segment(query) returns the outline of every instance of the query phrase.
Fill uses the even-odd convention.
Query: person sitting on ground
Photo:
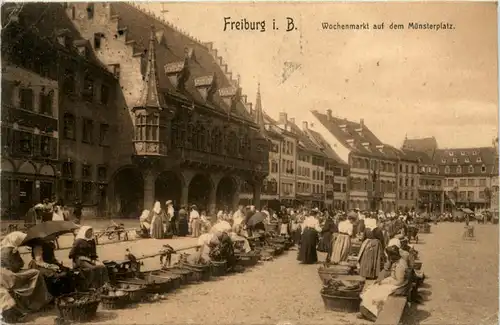
[[[1,267],[0,278],[0,311],[5,321],[12,322],[18,321],[29,313],[38,311],[51,302],[53,298],[49,292],[43,277],[39,271],[34,269],[25,270],[21,270],[24,266],[24,262],[18,250],[19,247],[27,235],[17,231],[9,234],[4,238],[0,244],[0,263]]]
[[[74,291],[73,281],[69,273],[70,269],[63,266],[63,264],[56,260],[54,252],[55,250],[55,246],[53,242],[40,240],[34,243],[33,244],[31,255],[32,255],[32,259],[29,264],[28,268],[40,271],[44,278],[49,292],[54,296],[61,296],[59,295],[70,293]]]
[[[98,259],[95,240],[93,236],[93,229],[89,226],[82,226],[79,231],[76,237],[68,257],[73,261],[73,268],[83,271],[85,279],[84,288],[99,288],[109,282],[109,278],[107,269]]]
[[[390,246],[385,250],[391,262],[391,265],[387,273],[385,270],[379,274],[379,279],[364,292],[360,296],[362,300],[358,317],[372,321],[376,321],[378,315],[382,309],[385,302],[390,295],[406,295],[408,284],[409,283],[407,273],[408,266],[405,260],[400,256],[400,249],[396,246]]]

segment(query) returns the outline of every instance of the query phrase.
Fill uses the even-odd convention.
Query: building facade
[[[347,188],[348,166],[342,163],[341,159],[327,142],[321,135],[321,134],[308,127],[307,133],[312,140],[319,146],[322,152],[326,155],[325,164],[325,204],[327,209],[334,209],[345,210],[347,205]]]
[[[365,126],[363,119],[358,123],[332,116],[331,110],[327,110],[326,114],[315,111],[310,112],[310,119],[314,122],[315,130],[325,138],[342,160],[349,165],[349,174],[348,185],[349,191],[347,208],[358,208],[362,210],[377,210],[392,211],[396,209],[396,193],[397,187],[396,178],[398,157],[394,148],[385,145]]]
[[[268,117],[267,118],[272,128],[278,127],[283,137],[283,141],[281,145],[280,160],[280,201],[286,205],[294,205],[297,197],[298,191],[296,184],[298,177],[298,137],[292,130],[292,124],[286,113],[281,112],[279,116],[279,120],[275,121]]]
[[[14,197],[18,196],[11,205],[22,217],[28,209],[41,200],[57,197],[70,208],[77,199],[83,203],[84,214],[93,216],[104,213],[106,209],[106,197],[108,168],[110,159],[110,140],[117,131],[115,97],[117,82],[115,76],[101,65],[91,54],[88,42],[78,33],[70,22],[64,19],[66,14],[62,4],[39,4],[31,3],[23,6],[16,19],[2,32],[3,44],[3,58],[20,68],[6,67],[2,77],[6,79],[6,87],[2,87],[2,93],[10,109],[2,109],[2,128],[2,140],[13,144],[11,149],[4,145],[3,158],[12,159],[6,167],[3,162],[2,171],[13,170],[26,176],[24,182],[12,182],[2,189],[9,189]],[[2,15],[8,14],[9,7],[2,7]],[[25,160],[18,166],[18,159]],[[18,130],[22,131],[22,135],[18,136]],[[22,147],[21,151],[17,150],[18,145]]]
[[[405,211],[415,210],[417,206],[418,197],[419,179],[418,158],[409,151],[401,151],[400,158],[398,164],[398,171],[397,176],[398,180],[397,199],[397,204],[398,210]]]
[[[445,207],[448,211],[455,207],[466,207],[472,209],[479,209],[490,208],[494,189],[494,179],[498,179],[497,156],[496,151],[494,147],[481,147],[477,148],[461,148],[437,149],[434,161],[439,167],[440,174],[444,175],[444,188],[448,200]]]
[[[136,216],[144,208],[151,208],[155,200],[174,200],[176,205],[197,204],[202,209],[215,211],[215,207],[234,207],[239,202],[239,188],[244,182],[252,187],[253,203],[259,205],[262,184],[268,172],[269,143],[250,115],[245,95],[210,42],[203,45],[197,40],[185,35],[172,26],[128,3],[30,3],[23,6],[24,19],[34,22],[37,30],[46,31],[71,54],[58,69],[66,78],[60,81],[60,148],[59,153],[61,164],[59,183],[65,198],[81,197],[84,201],[90,191],[92,198],[86,206],[104,206],[105,214],[116,216]],[[104,102],[106,98],[114,107],[108,107]],[[89,63],[95,60],[98,64],[94,66]]]

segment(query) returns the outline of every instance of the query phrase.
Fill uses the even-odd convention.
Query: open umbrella
[[[266,218],[267,217],[265,213],[261,212],[257,212],[252,216],[251,216],[247,222],[247,226],[249,226],[251,227],[256,225],[264,221]]]
[[[27,235],[23,242],[22,242],[21,246],[29,245],[31,241],[38,240],[45,240],[49,239],[52,240],[64,234],[71,233],[75,230],[79,228],[79,226],[72,222],[66,221],[48,221],[43,223],[35,225],[27,230]]]

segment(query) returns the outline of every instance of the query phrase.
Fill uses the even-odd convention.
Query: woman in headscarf
[[[9,234],[4,238],[0,244],[0,263],[1,267],[0,278],[0,308],[2,316],[12,321],[18,320],[28,313],[37,311],[52,301],[52,296],[48,291],[43,277],[38,270],[21,270],[24,264],[18,249],[25,238],[26,234],[17,231]]]
[[[372,230],[367,228],[365,231],[365,239],[362,244],[358,255],[359,271],[359,275],[367,279],[373,279],[377,278],[380,273],[383,253],[382,245],[379,240],[374,237]]]
[[[317,212],[315,211],[311,211],[309,215],[302,224],[302,233],[301,244],[298,255],[298,259],[301,263],[306,264],[313,264],[318,261],[317,252],[318,237],[318,233],[322,231],[318,219],[316,218]]]
[[[140,218],[140,226],[141,232],[144,237],[148,237],[150,236],[151,226],[150,211],[148,210],[143,210],[141,215]]]
[[[187,208],[184,206],[179,209],[178,216],[178,236],[184,237],[188,235],[189,231],[188,216]]]
[[[332,255],[332,263],[337,264],[341,262],[347,261],[350,252],[351,246],[351,237],[353,234],[353,221],[356,217],[354,212],[349,214],[348,219],[344,216],[340,216],[340,221],[338,225],[338,234],[333,244]]]
[[[198,246],[200,246],[194,254],[190,254],[187,259],[188,263],[195,264],[202,264],[207,263],[211,260],[210,257],[210,243],[213,237],[214,237],[214,233],[206,233],[201,235],[198,239]]]
[[[364,292],[360,296],[362,300],[358,317],[367,319],[371,321],[375,321],[385,302],[390,295],[397,295],[404,294],[406,290],[408,282],[407,271],[408,266],[405,260],[401,258],[398,247],[394,246],[390,246],[385,250],[391,262],[391,266],[387,273],[385,272],[381,272],[377,281]]]
[[[73,292],[75,290],[71,276],[68,274],[69,268],[64,267],[55,257],[54,250],[55,252],[55,246],[53,242],[39,240],[39,241],[33,243],[32,252],[31,251],[32,259],[28,266],[30,269],[34,269],[40,271],[44,278],[49,291],[54,297]]]
[[[167,226],[166,233],[170,235],[176,235],[177,233],[177,226],[176,228],[177,223],[175,211],[172,200],[168,200],[167,199],[166,204]]]
[[[161,203],[158,201],[156,201],[152,210],[151,210],[149,218],[151,219],[151,225],[150,234],[152,238],[159,239],[163,239],[164,237],[164,227],[163,225],[166,218],[165,214],[161,207]]]
[[[229,270],[233,269],[236,264],[236,258],[234,254],[234,250],[233,243],[229,235],[225,232],[215,232],[212,237],[209,244],[210,248],[210,259],[216,261],[227,261],[227,269]]]
[[[99,288],[109,282],[109,278],[106,267],[98,260],[96,249],[96,243],[93,234],[93,229],[89,226],[82,226],[79,230],[68,257],[73,261],[73,268],[82,270],[85,278],[85,282],[83,285],[87,288]]]
[[[330,214],[326,213],[326,220],[321,232],[321,236],[322,236],[321,240],[322,244],[323,247],[321,247],[327,254],[325,262],[330,264],[332,252],[332,248],[333,234],[338,232],[338,228]],[[317,249],[321,251],[322,251],[321,249]]]

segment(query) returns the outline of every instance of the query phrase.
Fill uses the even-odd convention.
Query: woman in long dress
[[[163,224],[165,219],[165,215],[163,210],[161,208],[161,203],[158,201],[156,201],[153,208],[150,213],[151,225],[150,234],[152,238],[159,239],[163,239],[164,237],[164,228]]]
[[[318,220],[316,217],[316,211],[311,211],[309,216],[306,218],[302,224],[302,233],[301,244],[298,255],[298,259],[301,263],[306,264],[313,264],[318,261],[317,252],[318,237],[318,233],[322,231]]]
[[[46,284],[40,272],[34,269],[22,270],[24,263],[18,249],[27,234],[15,231],[9,234],[3,239],[0,245],[0,260],[1,264],[0,281],[0,309],[2,316],[10,321],[15,321],[21,318],[30,312],[34,312],[39,310],[49,303],[53,298],[47,289]]]
[[[182,206],[178,213],[178,236],[182,237],[187,236],[189,232],[188,215],[187,208]]]
[[[365,239],[362,244],[358,255],[359,271],[359,275],[367,279],[373,279],[377,278],[380,273],[383,253],[382,245],[378,239],[374,238],[373,233],[368,227],[365,231]]]
[[[347,261],[350,252],[351,246],[351,237],[353,234],[353,223],[350,221],[353,220],[354,216],[352,213],[347,221],[345,216],[341,216],[340,220],[338,227],[339,232],[333,244],[332,254],[332,258],[331,262],[334,264],[337,264],[341,262]]]
[[[397,295],[405,293],[408,282],[407,272],[408,266],[405,260],[401,256],[399,252],[399,248],[395,246],[390,246],[385,250],[392,264],[387,273],[384,272],[380,273],[378,280],[364,292],[360,296],[362,300],[358,317],[367,319],[371,321],[375,321],[385,302],[390,295]]]
[[[330,214],[327,214],[325,223],[322,229],[321,234],[322,238],[321,241],[323,246],[322,248],[327,254],[325,262],[329,264],[331,260],[332,250],[333,234],[338,232],[338,228]]]
[[[93,229],[89,226],[82,226],[79,231],[76,237],[68,257],[73,261],[73,268],[81,270],[85,279],[85,283],[83,283],[84,289],[91,288],[99,288],[109,282],[109,278],[107,268],[98,259],[95,240],[93,236]]]

